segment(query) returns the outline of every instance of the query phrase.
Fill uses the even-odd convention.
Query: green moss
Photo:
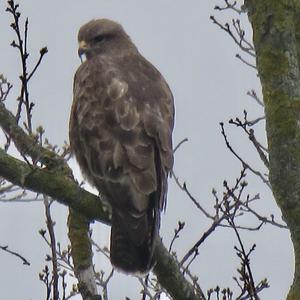
[[[71,209],[69,211],[68,226],[69,230],[68,234],[71,244],[71,251],[75,269],[75,272],[80,269],[85,269],[92,265],[92,251],[91,244],[89,236],[89,223],[86,217],[78,213]]]
[[[290,230],[295,252],[295,271],[294,282],[287,299],[292,300],[300,300],[300,129],[298,120],[300,120],[300,81],[299,76],[300,54],[300,1],[284,0],[244,0],[249,12],[249,17],[252,24],[254,44],[257,54],[257,65],[262,85],[266,116],[266,125],[268,141],[270,166],[270,179],[274,196],[280,208]]]
[[[271,45],[267,45],[269,46],[263,48],[260,53],[259,58],[259,65],[260,63],[262,73],[260,74],[263,76],[270,76],[275,77],[284,75],[288,72],[289,68],[289,62],[287,57],[283,51],[279,49],[274,49]]]

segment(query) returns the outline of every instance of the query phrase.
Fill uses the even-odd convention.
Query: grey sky
[[[41,1],[27,0],[20,1],[22,14],[29,17],[29,46],[32,62],[36,60],[41,47],[47,46],[49,51],[31,84],[31,96],[36,105],[34,109],[34,126],[42,124],[51,143],[61,145],[68,137],[68,120],[72,97],[73,74],[81,62],[77,56],[77,32],[80,26],[91,19],[106,17],[120,22],[138,47],[141,53],[153,63],[166,78],[175,96],[176,108],[176,124],[174,134],[174,145],[186,137],[190,139],[176,153],[174,170],[181,180],[186,182],[192,192],[204,207],[211,210],[213,205],[211,190],[214,186],[222,196],[222,183],[225,178],[232,183],[239,174],[240,165],[227,150],[220,133],[219,122],[241,115],[245,107],[253,119],[264,113],[245,92],[253,88],[259,92],[259,82],[254,71],[239,62],[234,56],[238,50],[228,36],[210,22],[209,15],[214,14],[213,7],[222,1],[136,0],[93,0],[85,1],[63,0]],[[47,249],[37,232],[44,224],[44,214],[42,204],[1,204],[0,215],[0,245],[8,244],[13,250],[20,250],[32,263],[31,267],[22,266],[20,262],[0,251],[0,298],[16,300],[43,299],[44,289],[38,278],[38,273],[43,267],[43,257]],[[292,279],[292,249],[287,231],[266,226],[258,233],[241,232],[249,248],[255,241],[257,248],[252,258],[254,275],[257,280],[267,277],[272,286],[261,295],[264,300],[284,299]],[[199,250],[199,257],[190,269],[198,276],[201,287],[205,290],[216,285],[235,287],[232,276],[237,276],[235,271],[239,264],[232,248],[237,242],[229,229],[218,229]],[[167,211],[162,221],[161,235],[168,246],[178,220],[186,221],[186,227],[175,246],[180,258],[201,235],[210,224],[176,186],[171,179]],[[9,45],[13,37],[10,16],[4,12],[6,1],[0,1],[0,53],[0,70],[15,86],[6,105],[13,108],[19,85],[18,79],[20,65],[17,59],[17,53]],[[275,214],[280,221],[280,213],[274,204],[271,194],[257,177],[249,176],[249,194],[260,193],[261,199],[256,205],[258,211],[265,215]],[[123,275],[117,275],[111,286],[111,299],[124,299],[125,295],[134,300],[139,298],[132,279],[128,279]],[[234,146],[256,167],[262,167],[255,152],[240,132],[229,130],[230,138]],[[65,243],[66,208],[56,204],[55,211],[57,236]],[[108,239],[108,231],[97,225],[96,231],[102,242]],[[265,137],[262,123],[256,134],[264,141]],[[220,19],[233,18],[230,14],[216,14]],[[119,280],[128,280],[128,284],[118,286]],[[249,25],[244,18],[243,23],[249,33]],[[252,218],[245,218],[244,224],[249,224]],[[103,262],[96,258],[96,264]]]

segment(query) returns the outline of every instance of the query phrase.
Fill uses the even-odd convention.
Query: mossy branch
[[[32,137],[28,135],[18,126],[14,120],[14,116],[2,105],[0,105],[0,125],[4,130],[11,137],[19,151],[41,162],[45,163],[46,168],[41,168],[30,165],[8,154],[2,149],[0,149],[0,176],[13,184],[32,191],[50,196],[50,197],[84,215],[90,220],[96,220],[109,225],[111,217],[111,210],[109,206],[104,203],[95,195],[88,192],[79,186],[70,175],[69,172],[65,173],[65,167],[61,168],[57,168],[52,166],[66,166],[66,162],[56,154],[44,148],[36,143]],[[156,251],[157,263],[154,272],[157,276],[160,283],[173,298],[175,300],[191,300],[202,299],[196,294],[192,285],[184,277],[175,259],[169,253],[159,239]]]
[[[93,262],[92,257],[93,259],[92,245],[90,237],[89,226],[90,224],[87,218],[83,215],[72,209],[69,209],[68,224],[68,236],[71,243],[71,253],[74,265],[74,270],[76,277],[78,280],[78,288],[82,296],[82,298],[87,300],[96,299],[101,300],[101,296],[97,294],[96,280],[95,278]]]
[[[110,208],[102,203],[99,198],[93,194],[88,192],[82,188],[72,179],[68,177],[63,173],[55,171],[51,171],[45,168],[43,169],[29,165],[26,163],[9,155],[2,149],[0,149],[0,176],[17,186],[42,194],[46,194],[59,202],[72,208],[87,216],[91,220],[98,220],[109,225],[110,221]]]
[[[13,114],[8,110],[6,108],[3,103],[0,103],[0,126],[4,131],[14,142],[16,147],[22,156],[30,156],[34,161],[39,162],[47,166],[48,168],[63,169],[71,174],[71,171],[64,159],[55,153],[39,145],[34,137],[27,134],[25,132],[21,127],[19,127]]]

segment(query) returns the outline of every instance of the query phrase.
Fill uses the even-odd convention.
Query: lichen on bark
[[[78,287],[83,299],[91,300],[92,299],[101,299],[100,295],[98,295],[94,271],[93,262],[92,258],[93,258],[92,246],[89,229],[89,220],[83,215],[79,213],[72,209],[69,209],[68,226],[68,234],[71,244],[71,253],[73,261],[75,274],[78,281]]]
[[[299,15],[300,1],[284,0],[245,0],[245,4],[248,10],[248,14],[253,30],[253,40],[256,51],[257,66],[261,82],[265,106],[266,124],[270,165],[270,180],[274,196],[291,233],[295,256],[295,268],[294,281],[288,296],[289,300],[300,299],[300,108],[300,74],[299,70],[300,36],[299,30],[300,26]]]

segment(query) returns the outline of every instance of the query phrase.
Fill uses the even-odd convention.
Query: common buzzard
[[[143,274],[147,273],[155,263],[154,252],[160,221],[160,211],[164,208],[167,194],[167,178],[173,164],[172,137],[174,114],[173,97],[168,85],[158,70],[141,55],[120,24],[107,19],[91,20],[80,28],[78,36],[79,48],[78,52],[80,56],[84,54],[86,59],[79,67],[74,77],[73,102],[70,119],[70,145],[85,177],[105,198],[112,206],[112,220],[110,254],[112,264],[117,268],[128,273]]]

